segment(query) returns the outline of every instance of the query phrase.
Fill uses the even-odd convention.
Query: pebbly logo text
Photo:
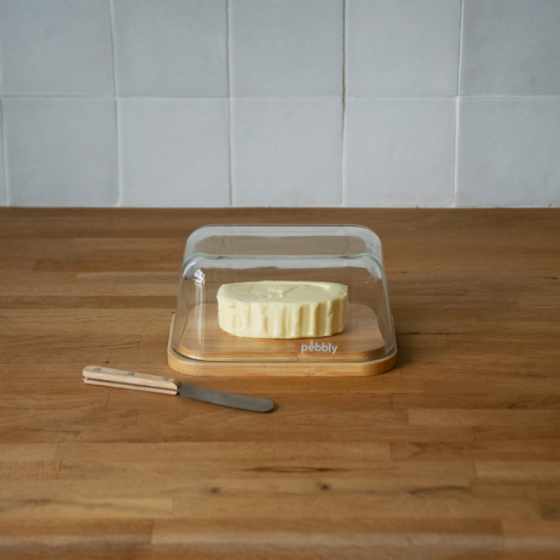
[[[308,345],[302,344],[301,347],[301,353],[310,352],[327,352],[335,354],[338,346],[334,346],[330,343],[314,343],[312,340]]]

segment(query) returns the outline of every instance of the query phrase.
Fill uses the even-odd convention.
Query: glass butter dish
[[[172,321],[168,350],[168,361],[171,368],[184,374],[206,376],[361,376],[378,374],[390,370],[396,364],[396,346],[393,322],[390,310],[380,240],[372,231],[364,227],[351,225],[213,225],[199,228],[188,238],[184,255],[176,312]]]

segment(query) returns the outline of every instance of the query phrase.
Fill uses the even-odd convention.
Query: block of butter
[[[232,335],[240,337],[282,339],[329,336],[343,331],[348,309],[348,289],[346,285],[324,282],[290,281],[260,281],[225,284],[220,287],[217,295],[219,324],[222,329]]]

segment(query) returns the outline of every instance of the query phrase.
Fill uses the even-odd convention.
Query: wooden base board
[[[363,362],[380,358],[386,354],[385,342],[381,332],[375,312],[368,306],[361,304],[350,304],[346,324],[343,332],[327,337],[305,337],[294,339],[274,339],[237,337],[225,332],[219,325],[217,304],[206,303],[194,308],[189,315],[181,340],[176,348],[179,355],[201,361],[222,362],[256,362],[261,363],[266,361],[285,362],[329,362],[333,359],[329,352],[302,352],[302,345],[330,343],[336,350],[336,362]],[[203,345],[199,342],[202,337]]]
[[[241,377],[288,376],[370,376],[387,372],[396,366],[397,354],[396,348],[390,355],[381,358],[364,361],[350,362],[303,362],[299,361],[289,362],[224,362],[198,360],[185,357],[175,351],[172,346],[173,318],[171,326],[167,352],[169,366],[175,371],[186,375],[226,377],[237,376]]]

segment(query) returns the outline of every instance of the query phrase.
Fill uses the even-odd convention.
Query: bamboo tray
[[[198,376],[367,376],[387,372],[396,365],[396,350],[385,356],[386,347],[375,314],[368,306],[350,303],[348,320],[344,332],[328,337],[305,338],[288,340],[241,338],[226,333],[218,325],[217,304],[207,304],[199,308],[195,308],[190,315],[177,353],[172,347],[173,317],[168,345],[168,362],[171,368],[183,374]],[[311,344],[321,346],[320,351],[309,351]],[[204,347],[197,347],[197,340],[204,340]],[[330,351],[322,349],[329,347]]]

